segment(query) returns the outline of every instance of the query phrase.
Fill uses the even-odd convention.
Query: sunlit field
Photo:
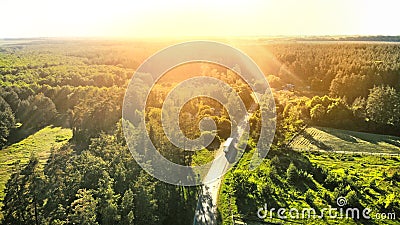
[[[296,136],[289,146],[295,150],[304,151],[321,151],[347,153],[374,154],[385,154],[400,155],[400,138],[396,136],[374,134],[328,128],[318,127],[312,127],[306,129]]]

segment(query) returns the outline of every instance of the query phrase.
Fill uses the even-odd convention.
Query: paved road
[[[197,208],[195,214],[193,225],[202,225],[204,224],[211,225],[217,224],[217,217],[216,219],[217,211],[217,206],[218,194],[219,188],[221,184],[221,177],[209,183],[202,185],[201,192],[198,202]],[[218,177],[222,174],[226,172],[227,168],[228,168],[229,162],[223,151],[223,147],[220,147],[216,155],[216,159],[211,166],[205,180],[207,180],[212,177]]]
[[[212,225],[217,224],[217,206],[218,194],[221,183],[222,175],[229,169],[229,165],[233,160],[236,156],[237,152],[234,148],[227,153],[223,151],[224,148],[222,143],[216,154],[215,159],[208,172],[204,180],[211,180],[216,177],[221,177],[218,179],[213,181],[202,186],[202,191],[199,197],[198,203],[193,223],[195,225]],[[234,141],[243,135],[245,130],[246,122],[250,118],[251,114],[247,114],[237,127],[237,131],[233,135]]]

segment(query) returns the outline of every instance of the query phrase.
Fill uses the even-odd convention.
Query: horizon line
[[[128,35],[124,36],[112,36],[102,35],[84,36],[86,35],[78,36],[36,36],[4,37],[0,37],[0,40],[25,39],[104,39],[165,39],[176,39],[199,38],[214,38],[218,39],[235,38],[272,38],[270,39],[279,38],[327,38],[350,37],[400,37],[400,34],[395,35],[379,34],[334,34],[312,35],[313,34],[307,35],[285,35],[227,35],[226,36],[222,35],[186,35],[182,36],[166,35],[133,36]]]

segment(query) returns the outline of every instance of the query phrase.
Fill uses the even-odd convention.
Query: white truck
[[[233,145],[233,138],[229,137],[231,138],[228,138],[225,142],[223,146],[225,148],[222,150],[226,153],[228,153]]]

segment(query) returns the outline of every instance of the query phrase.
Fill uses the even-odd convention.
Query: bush
[[[286,172],[286,175],[288,183],[292,184],[296,184],[298,180],[299,176],[299,174],[298,170],[294,164],[292,163],[291,162]]]
[[[308,204],[311,205],[313,204],[315,196],[314,197],[314,192],[310,189],[308,189],[305,194],[305,199]]]
[[[324,190],[322,194],[322,198],[327,202],[330,204],[331,202],[332,204],[332,198],[329,192],[325,190]]]
[[[324,183],[325,183],[325,187],[332,191],[333,189],[334,191],[334,188],[338,186],[339,182],[339,180],[338,176],[334,173],[330,172],[327,176]]]
[[[357,195],[355,191],[353,190],[352,190],[346,195],[347,205],[350,207],[354,207],[359,206],[359,203]]]

